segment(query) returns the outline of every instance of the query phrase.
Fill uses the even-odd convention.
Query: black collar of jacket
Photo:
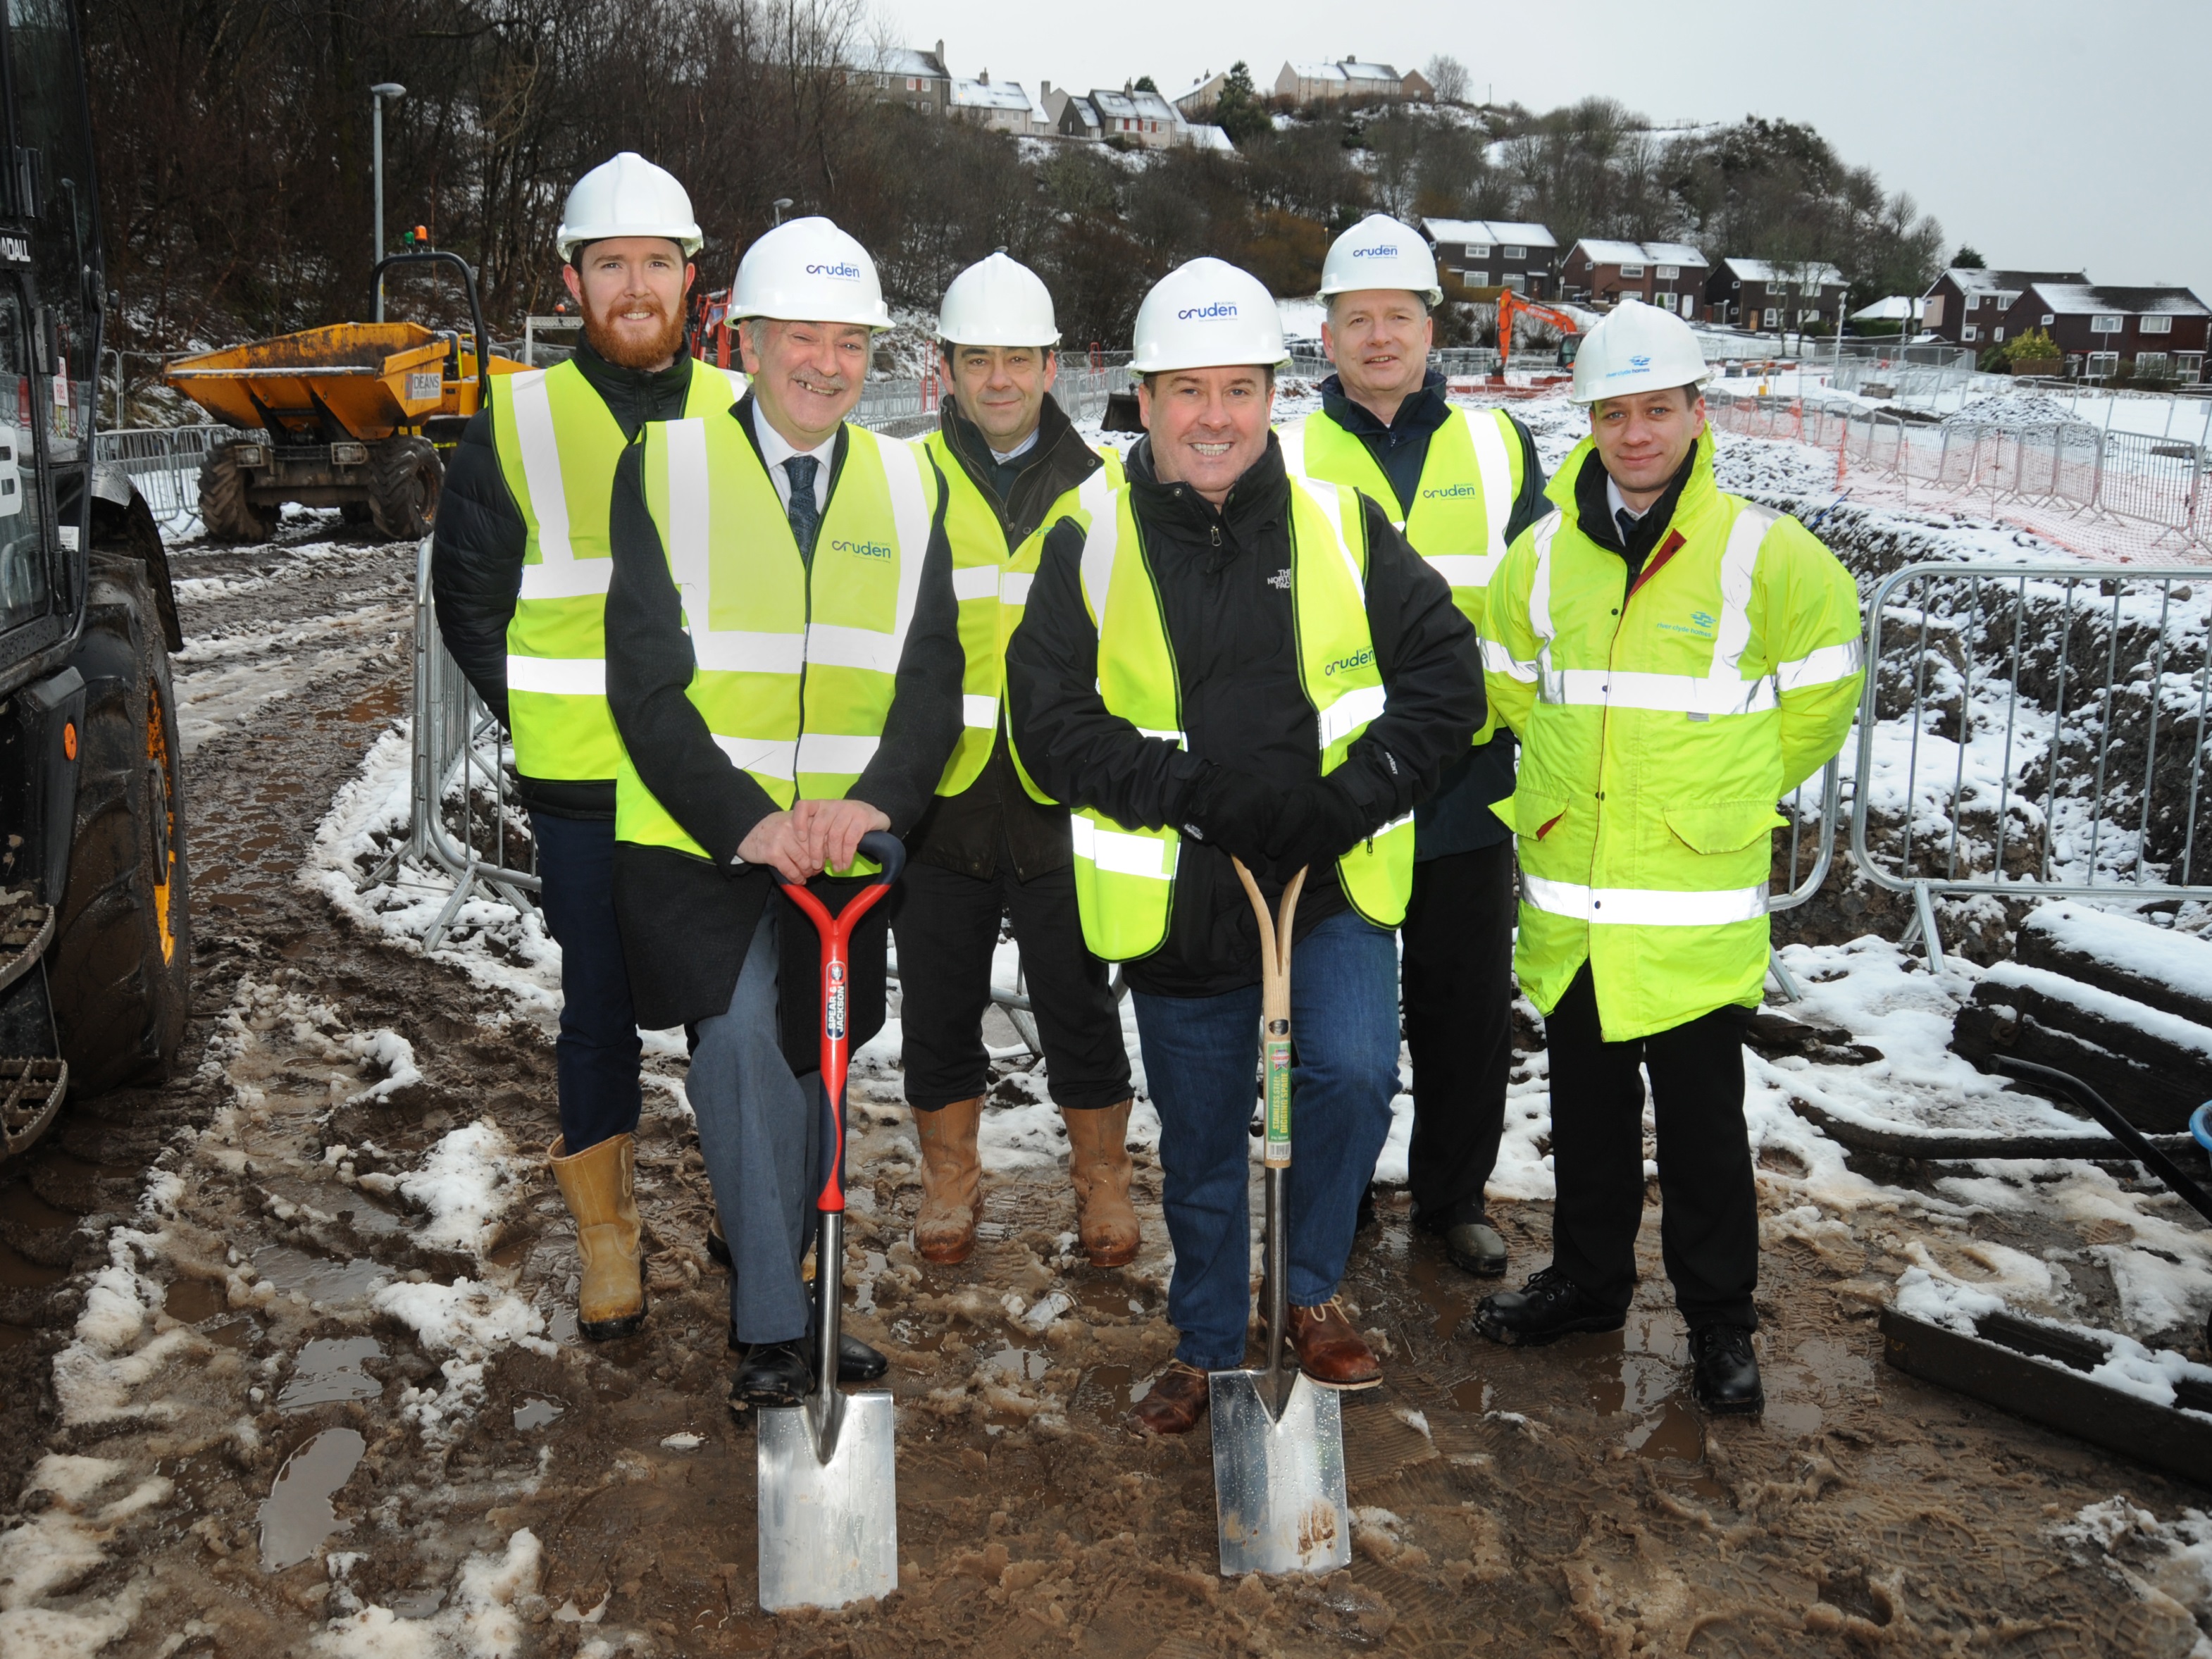
[[[1052,395],[1044,398],[1036,444],[1021,458],[1021,469],[1013,489],[1002,503],[987,475],[996,464],[983,433],[961,412],[955,400],[948,397],[941,404],[940,424],[949,449],[998,516],[1010,547],[1017,547],[1034,532],[1054,502],[1103,466],[1103,459],[1082,440]]]
[[[749,389],[730,410],[765,471],[767,465],[755,422],[754,411],[757,399]],[[830,481],[825,501],[834,500],[836,486],[849,451],[851,424],[848,421],[841,424],[836,434],[832,456]]]
[[[1349,434],[1359,437],[1394,437],[1401,440],[1417,433],[1434,434],[1449,416],[1449,406],[1445,395],[1446,376],[1431,368],[1425,372],[1422,386],[1402,400],[1392,420],[1387,424],[1345,391],[1340,376],[1333,374],[1322,383],[1322,413]]]
[[[1625,558],[1630,568],[1632,580],[1669,526],[1680,496],[1694,471],[1698,455],[1695,443],[1659,498],[1638,521],[1635,535],[1625,544],[1609,505],[1607,489],[1607,475],[1598,451],[1593,447],[1585,458],[1575,484],[1575,498],[1579,529],[1589,539]]]
[[[1187,483],[1161,483],[1156,473],[1150,436],[1139,441],[1130,454],[1127,469],[1133,507],[1139,522],[1172,537],[1212,544],[1218,565],[1284,523],[1288,509],[1289,483],[1279,441],[1271,431],[1265,453],[1233,483],[1220,508],[1216,507]]]
[[[586,338],[579,340],[573,360],[583,378],[619,416],[625,409],[641,408],[673,396],[680,410],[696,362],[690,354],[688,331],[672,365],[661,370],[632,369],[609,362]]]

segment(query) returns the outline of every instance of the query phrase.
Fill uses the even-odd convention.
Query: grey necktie
[[[800,455],[788,458],[782,464],[790,480],[790,494],[786,513],[789,526],[803,559],[810,562],[820,525],[821,514],[813,488],[819,464],[815,457]]]
[[[1615,509],[1615,516],[1624,549],[1632,545],[1642,520],[1639,515],[1635,514],[1625,508]]]

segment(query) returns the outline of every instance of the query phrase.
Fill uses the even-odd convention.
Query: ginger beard
[[[649,294],[623,294],[604,309],[594,308],[587,294],[582,297],[583,333],[592,349],[606,362],[629,369],[654,371],[668,362],[681,348],[685,326],[683,316],[665,311],[658,297]],[[651,318],[626,314],[649,310]]]

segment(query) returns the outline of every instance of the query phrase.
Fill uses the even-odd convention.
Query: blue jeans
[[[1242,1367],[1251,1309],[1252,1245],[1248,1208],[1262,989],[1258,985],[1212,997],[1187,998],[1133,994],[1149,1094],[1159,1114],[1166,1220],[1176,1257],[1168,1310],[1181,1335],[1176,1357],[1203,1370]],[[1294,951],[1291,973],[1293,1161],[1287,1184],[1288,1299],[1294,1306],[1319,1306],[1334,1296],[1352,1245],[1358,1203],[1389,1133],[1400,1056],[1394,938],[1348,910],[1326,919]]]
[[[641,1112],[641,1042],[612,898],[613,821],[572,818],[532,811],[532,821],[546,926],[562,948],[562,1006],[556,1051],[560,1121],[567,1153],[574,1155],[611,1137],[635,1131]]]

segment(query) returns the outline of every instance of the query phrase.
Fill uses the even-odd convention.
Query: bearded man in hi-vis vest
[[[1444,376],[1430,366],[1434,307],[1443,301],[1431,248],[1417,230],[1378,213],[1347,230],[1331,246],[1322,270],[1323,343],[1338,371],[1322,383],[1322,409],[1280,431],[1290,471],[1358,489],[1384,507],[1417,553],[1449,582],[1462,615],[1477,623],[1486,587],[1512,539],[1550,510],[1542,493],[1545,480],[1528,429],[1503,410],[1456,408],[1447,402]],[[1437,1237],[1455,1266],[1480,1277],[1503,1274],[1507,1247],[1486,1213],[1485,1187],[1499,1154],[1511,1060],[1513,865],[1510,833],[1488,808],[1514,791],[1515,739],[1492,722],[1445,771],[1434,794],[1417,806],[1413,889],[1401,929],[1401,1000],[1414,1111],[1407,1163],[1415,1226]]]
[[[1287,1173],[1287,1341],[1305,1376],[1331,1389],[1376,1387],[1382,1367],[1337,1299],[1362,1196],[1389,1127],[1399,1055],[1394,937],[1413,884],[1414,805],[1465,750],[1485,714],[1476,637],[1443,580],[1409,550],[1382,508],[1354,489],[1291,477],[1267,424],[1284,341],[1276,303],[1256,277],[1217,259],[1200,258],[1163,277],[1139,307],[1133,354],[1146,437],[1133,449],[1113,514],[1048,533],[1024,621],[1007,645],[1008,694],[1016,752],[1045,791],[1073,808],[1077,898],[1086,942],[1097,956],[1127,963],[1150,1096],[1160,1115],[1164,1205],[1176,1259],[1169,1304],[1179,1344],[1133,1414],[1147,1433],[1188,1433],[1208,1408],[1207,1372],[1243,1365],[1252,1301],[1247,1198],[1261,992],[1259,927],[1231,859],[1255,872],[1271,905],[1300,869],[1291,979],[1297,1159]]]
[[[1516,831],[1521,896],[1515,963],[1522,989],[1546,1019],[1555,1186],[1553,1262],[1520,1289],[1486,1297],[1474,1322],[1490,1339],[1520,1344],[1622,1327],[1632,1297],[1645,1182],[1641,1131],[1648,1070],[1656,1126],[1662,1260],[1689,1331],[1695,1400],[1711,1413],[1759,1413],[1765,1403],[1755,1354],[1758,1206],[1743,1109],[1742,1032],[1762,994],[1771,948],[1766,902],[1778,803],[1837,754],[1850,727],[1863,678],[1859,603],[1852,576],[1801,524],[1718,489],[1701,388],[1707,373],[1695,335],[1678,317],[1626,301],[1589,334],[1574,364],[1572,399],[1589,410],[1590,434],[1565,460],[1547,492],[1560,510],[1518,538],[1489,586],[1481,631],[1492,706],[1522,740],[1516,792],[1495,809]]]
[[[640,1037],[611,897],[619,738],[606,700],[603,611],[612,566],[606,533],[616,463],[646,422],[727,410],[742,390],[735,377],[696,361],[684,348],[685,297],[702,237],[685,191],[666,171],[627,151],[586,173],[570,192],[557,236],[566,286],[581,309],[584,337],[569,362],[496,380],[489,407],[471,418],[448,466],[433,547],[432,584],[442,638],[477,692],[513,733],[519,794],[530,811],[545,921],[562,950],[562,1004],[556,1051],[562,1135],[549,1150],[553,1171],[579,1231],[579,1330],[594,1340],[631,1334],[645,1317],[640,1220],[633,1194],[634,1135],[640,1113]]]
[[[853,865],[863,834],[908,831],[930,801],[963,726],[963,660],[940,475],[923,448],[851,425],[878,332],[890,326],[874,263],[858,242],[826,219],[806,216],[767,232],[741,260],[731,299],[751,391],[732,410],[647,426],[617,469],[610,535],[616,569],[606,606],[609,699],[624,749],[617,788],[616,905],[641,1022],[688,1027],[694,1041],[686,1087],[730,1256],[731,1346],[741,1355],[730,1396],[740,1407],[795,1404],[813,1385],[803,1259],[814,1234],[815,1199],[835,1149],[820,1146],[820,969],[815,932],[776,896],[770,872],[822,886],[833,910],[861,877]],[[851,955],[848,1030],[856,1050],[884,1021],[885,902],[855,932]],[[846,1333],[839,1378],[865,1381],[884,1373],[883,1356]]]

